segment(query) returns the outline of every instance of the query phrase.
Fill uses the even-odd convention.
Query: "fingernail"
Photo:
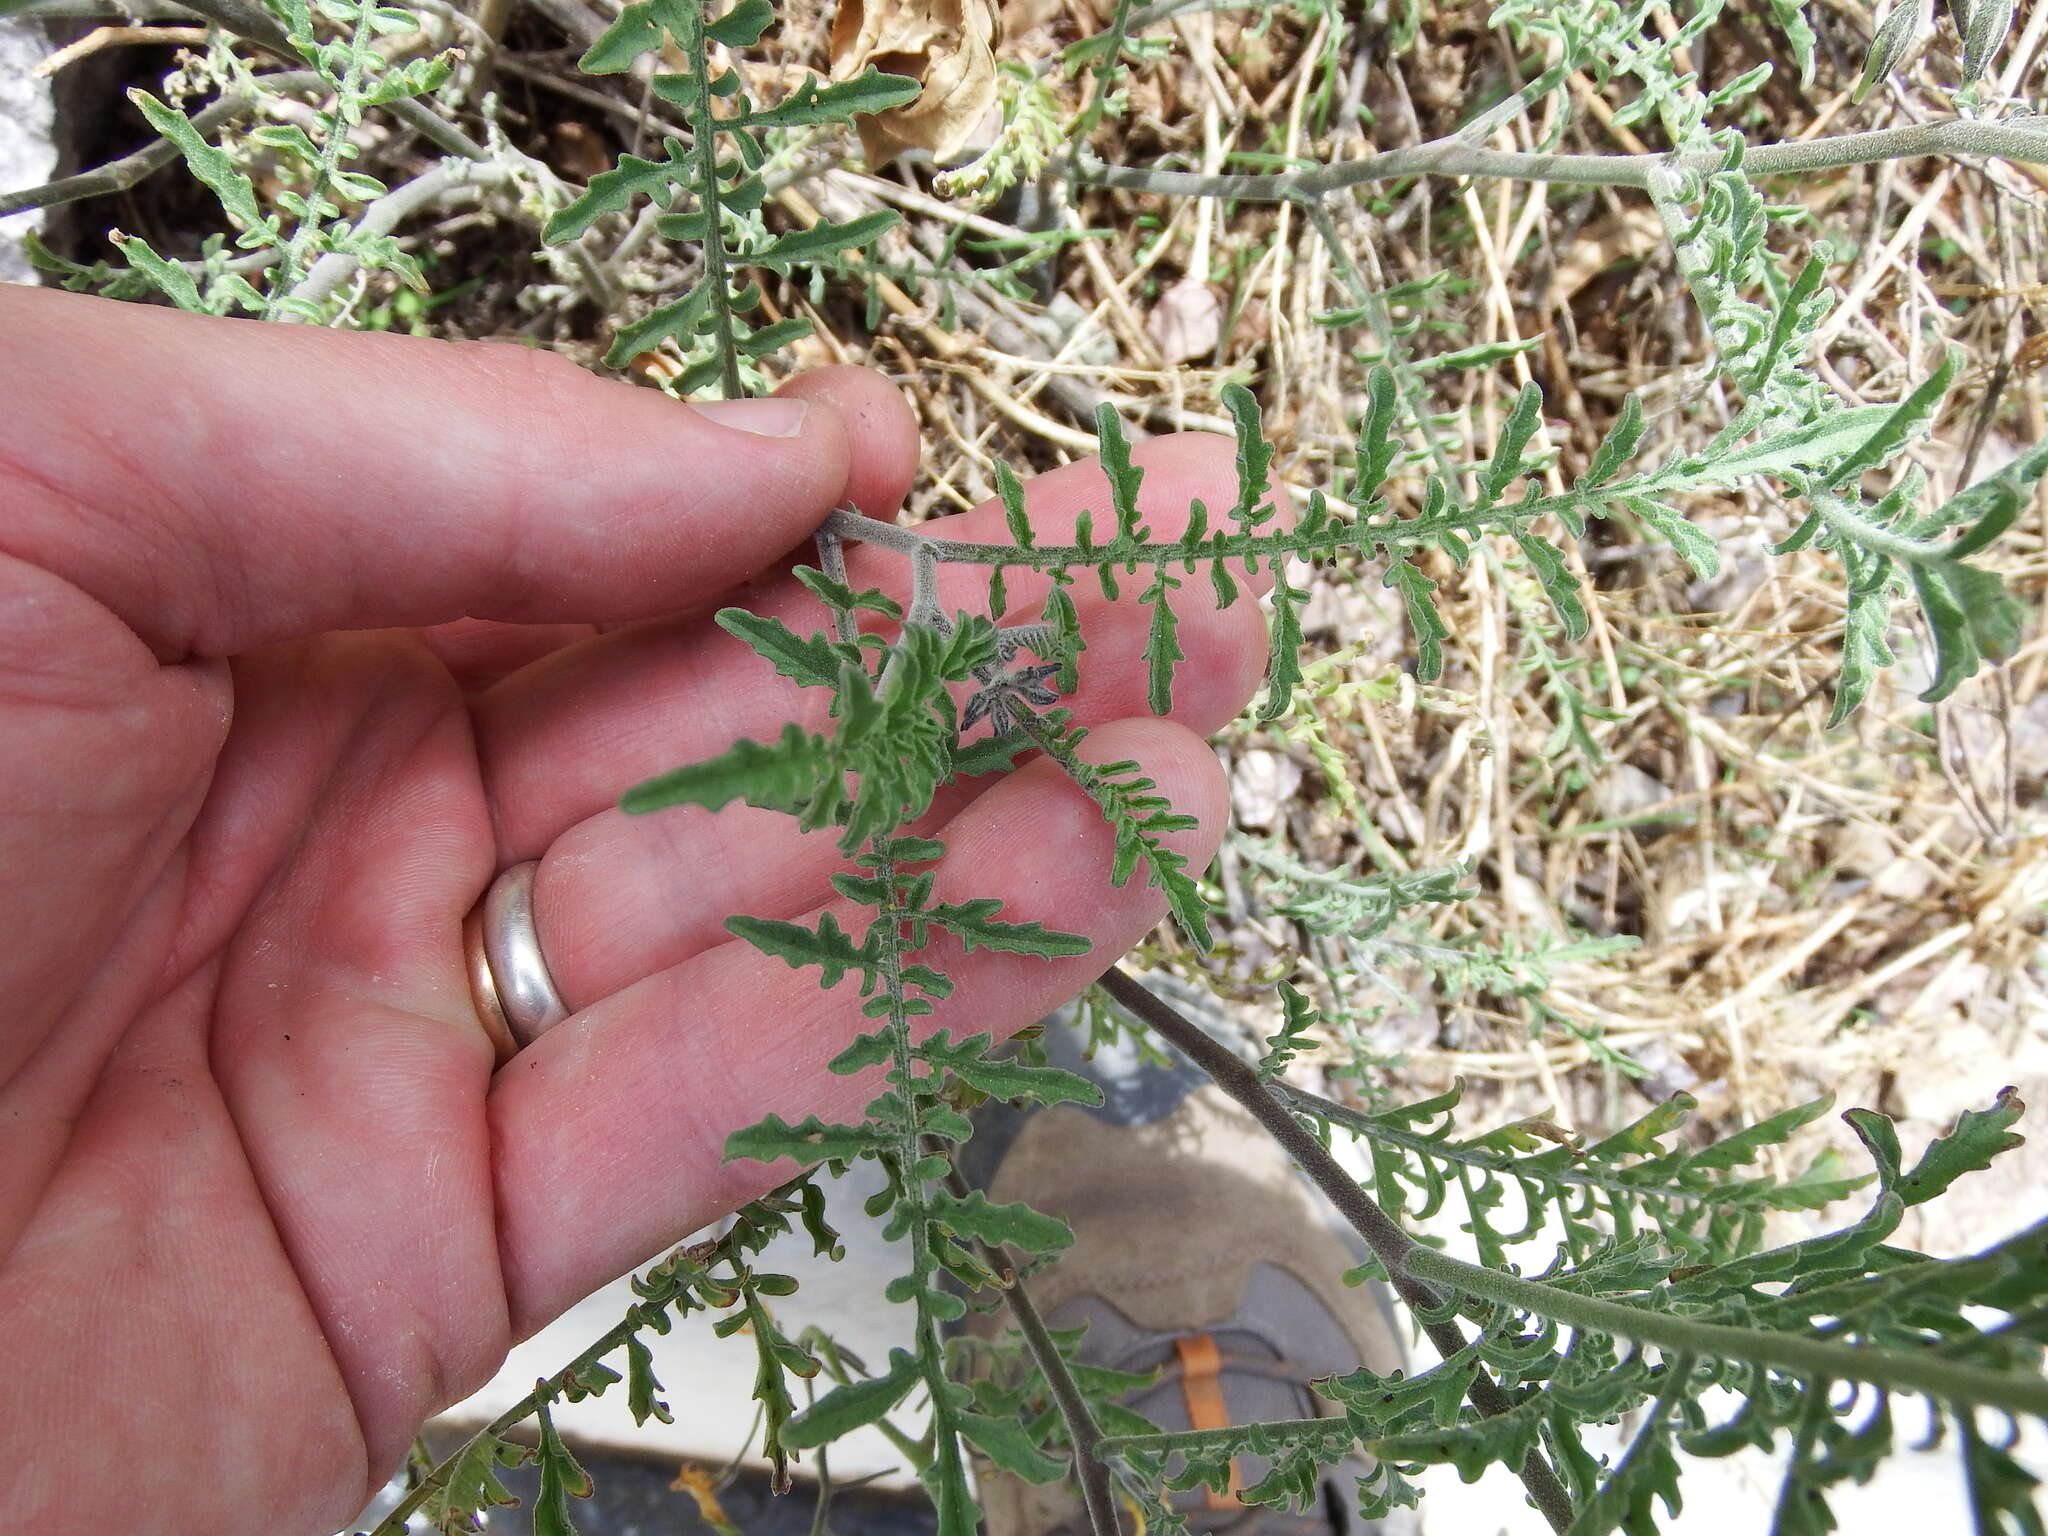
[[[718,425],[765,437],[789,438],[799,434],[808,413],[808,403],[799,399],[763,398],[696,402],[691,405],[699,413]]]

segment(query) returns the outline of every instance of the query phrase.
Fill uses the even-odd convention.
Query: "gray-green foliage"
[[[963,1307],[958,1291],[996,1283],[976,1242],[1045,1255],[1066,1242],[1060,1224],[948,1188],[949,1150],[972,1133],[960,1097],[1085,1099],[1089,1085],[1046,1067],[987,1060],[988,1037],[919,1036],[912,1022],[945,1002],[953,982],[917,958],[931,932],[1047,958],[1080,951],[1078,939],[996,919],[994,903],[934,903],[929,869],[942,845],[899,833],[948,779],[1034,746],[1071,773],[1117,829],[1116,882],[1146,867],[1197,948],[1208,948],[1206,902],[1159,834],[1181,824],[1129,765],[1083,765],[1067,711],[1019,698],[995,621],[937,609],[935,571],[941,561],[1050,576],[1046,609],[1022,632],[1043,680],[1075,661],[1071,585],[1082,573],[1153,608],[1147,657],[1154,707],[1169,708],[1177,656],[1170,596],[1206,566],[1210,602],[1242,601],[1241,575],[1288,559],[1382,558],[1427,634],[1431,584],[1413,561],[1433,551],[1464,561],[1489,536],[1513,538],[1571,632],[1582,600],[1538,520],[1633,513],[1709,569],[1714,555],[1676,509],[1683,492],[1768,475],[1788,486],[1841,485],[1906,442],[1923,404],[1824,414],[1761,408],[1713,451],[1650,467],[1633,463],[1645,422],[1633,401],[1587,470],[1563,494],[1544,494],[1533,476],[1538,400],[1526,391],[1466,497],[1432,477],[1415,515],[1374,500],[1395,457],[1392,379],[1375,375],[1348,512],[1315,495],[1290,528],[1268,496],[1270,453],[1249,394],[1232,393],[1241,484],[1235,505],[1215,522],[1197,505],[1183,534],[1157,538],[1140,511],[1141,474],[1113,415],[1099,421],[1108,492],[1102,536],[1085,513],[1068,545],[1039,541],[1008,478],[1011,544],[952,542],[838,513],[820,536],[830,570],[842,539],[865,536],[911,561],[913,602],[853,591],[821,569],[802,574],[825,603],[815,635],[734,610],[720,620],[787,677],[833,691],[836,731],[747,743],[628,792],[630,810],[745,800],[839,832],[854,866],[833,882],[844,902],[874,912],[858,930],[829,910],[811,925],[735,916],[730,931],[832,987],[857,986],[864,1015],[881,1023],[832,1063],[842,1073],[884,1068],[887,1086],[858,1125],[772,1119],[732,1137],[727,1155],[829,1164],[875,1159],[888,1181],[876,1203],[911,1257],[889,1298],[915,1306],[917,1352],[823,1397],[798,1430],[805,1442],[887,1415],[920,1387],[932,1411],[931,1452],[920,1467],[949,1534],[972,1528],[961,1443],[1029,1476],[1051,1474],[1074,1449],[1058,1415],[1039,1411],[1028,1431],[969,1407],[974,1388],[951,1377],[939,1327]],[[1879,1455],[1871,1418],[1898,1391],[1924,1392],[1955,1422],[1994,1502],[2023,1497],[2005,1451],[1973,1427],[1982,1407],[2029,1412],[2042,1390],[2037,1309],[2048,1284],[2033,1234],[1966,1261],[1941,1263],[1886,1245],[1903,1211],[2008,1145],[2013,1099],[1966,1119],[1907,1175],[1882,1117],[1851,1117],[1877,1161],[1880,1194],[1865,1217],[1841,1231],[1772,1250],[1761,1246],[1769,1213],[1819,1209],[1870,1182],[1826,1156],[1787,1180],[1750,1167],[1828,1107],[1807,1104],[1701,1148],[1678,1140],[1690,1103],[1681,1097],[1589,1146],[1535,1120],[1460,1135],[1456,1094],[1364,1115],[1292,1089],[1280,1075],[1316,1029],[1316,1010],[1291,985],[1258,1077],[1289,1109],[1363,1140],[1372,1162],[1366,1188],[1396,1221],[1426,1222],[1456,1193],[1479,1263],[1428,1253],[1368,1270],[1443,1288],[1446,1312],[1479,1326],[1467,1349],[1409,1382],[1355,1376],[1327,1387],[1345,1419],[1172,1435],[1137,1429],[1102,1442],[1116,1474],[1159,1523],[1174,1523],[1157,1489],[1223,1480],[1233,1455],[1270,1455],[1274,1470],[1248,1498],[1284,1504],[1305,1500],[1317,1467],[1362,1445],[1378,1459],[1359,1494],[1367,1515],[1414,1499],[1413,1469],[1443,1460],[1467,1475],[1544,1450],[1578,1511],[1573,1530],[1650,1529],[1649,1500],[1675,1501],[1676,1449],[1702,1454],[1792,1436],[1788,1531],[1811,1527],[1851,1445]],[[1398,881],[1305,881],[1297,917],[1383,933],[1404,908],[1456,899],[1456,871]],[[1585,1447],[1582,1430],[1651,1405],[1630,1450],[1609,1468]],[[961,720],[994,690],[1003,693],[1007,741],[963,745]],[[2006,508],[2033,471],[2031,460],[1968,496],[1971,508]],[[1516,1249],[1536,1239],[1557,1244],[1557,1263],[1529,1280],[1515,1277]],[[1740,1394],[1736,1416],[1710,1423],[1699,1403],[1710,1386]],[[1507,1392],[1508,1409],[1484,1414],[1462,1404],[1482,1378]],[[1860,1418],[1829,1400],[1836,1380],[1875,1392]],[[1299,643],[1286,590],[1276,581],[1275,644]],[[862,612],[900,623],[892,638],[859,632]],[[2007,1310],[2011,1323],[1980,1325],[1965,1303]],[[1512,991],[1511,955],[1489,985]]]
[[[179,261],[159,253],[138,235],[113,233],[127,269],[67,262],[36,246],[31,254],[68,287],[134,299],[154,290],[184,310],[326,323],[333,315],[328,293],[309,294],[304,284],[322,257],[345,259],[353,270],[384,270],[423,293],[427,285],[418,262],[391,232],[364,220],[361,212],[390,191],[382,180],[350,166],[363,152],[354,135],[367,116],[395,104],[429,96],[448,79],[452,63],[443,52],[395,60],[379,47],[386,39],[419,35],[419,18],[405,6],[348,0],[264,0],[280,32],[279,44],[300,58],[326,90],[300,122],[265,122],[232,144],[211,142],[182,111],[140,88],[128,94],[148,124],[176,148],[188,169],[217,199],[232,233],[208,238],[197,261]],[[215,84],[262,99],[268,87],[219,37],[207,63]],[[259,194],[252,163],[258,153],[269,157],[269,175],[282,183],[272,195]]]
[[[945,1337],[945,1324],[1002,1294],[1008,1266],[1056,1255],[1069,1239],[1061,1223],[961,1188],[950,1168],[980,1099],[1087,1102],[1094,1089],[1026,1053],[997,1060],[988,1036],[921,1031],[954,987],[923,955],[932,936],[1047,959],[1083,951],[1081,939],[1003,918],[993,900],[935,900],[936,841],[903,833],[946,785],[1041,752],[1093,797],[1116,834],[1111,879],[1156,884],[1196,953],[1211,947],[1209,902],[1166,835],[1188,825],[1132,763],[1085,764],[1063,705],[1088,663],[1072,589],[1085,580],[1147,608],[1147,698],[1170,708],[1188,603],[1236,604],[1254,574],[1271,581],[1273,658],[1259,717],[1282,715],[1300,682],[1302,563],[1374,568],[1405,609],[1419,677],[1438,676],[1452,638],[1437,583],[1503,541],[1542,604],[1564,734],[1588,742],[1569,667],[1589,614],[1564,548],[1598,518],[1654,530],[1703,576],[1719,556],[1686,515],[1692,498],[1766,482],[1811,512],[1794,540],[1833,551],[1850,595],[1837,716],[1852,711],[1885,661],[1895,595],[1909,585],[1936,640],[1935,697],[2014,645],[2017,615],[1998,580],[1972,561],[2019,513],[2048,448],[1930,510],[1914,471],[1871,489],[1940,411],[1953,361],[1897,403],[1844,410],[1805,365],[1827,307],[1821,265],[1781,275],[1769,248],[1770,213],[1732,147],[1712,174],[1661,172],[1652,189],[1740,409],[1704,451],[1648,457],[1649,415],[1633,396],[1585,468],[1552,490],[1541,393],[1525,387],[1493,443],[1467,461],[1412,436],[1427,427],[1411,365],[1397,351],[1370,374],[1340,502],[1318,491],[1283,518],[1254,394],[1233,385],[1222,396],[1237,430],[1238,489],[1229,507],[1192,506],[1180,532],[1157,534],[1141,509],[1142,473],[1113,411],[1096,421],[1108,497],[1056,545],[1033,529],[1018,477],[998,466],[1009,540],[974,544],[835,513],[802,580],[821,601],[814,634],[735,608],[719,619],[782,676],[832,694],[829,730],[790,727],[628,790],[627,810],[748,801],[836,835],[849,864],[832,882],[839,904],[808,922],[734,915],[730,932],[842,994],[873,1025],[831,1064],[836,1073],[880,1072],[882,1086],[858,1123],[772,1117],[731,1137],[728,1157],[880,1166],[884,1189],[870,1204],[907,1256],[887,1298],[912,1309],[912,1344],[872,1374],[848,1370],[827,1343],[779,1331],[761,1278],[735,1292],[762,1362],[757,1389],[776,1457],[874,1423],[893,1436],[932,1493],[945,1536],[975,1528],[966,1451],[1040,1482],[1098,1456],[1158,1529],[1178,1528],[1161,1489],[1225,1483],[1233,1456],[1271,1459],[1252,1502],[1305,1504],[1320,1466],[1363,1449],[1375,1459],[1358,1495],[1366,1516],[1416,1501],[1419,1468],[1549,1465],[1569,1504],[1559,1529],[1646,1532],[1678,1501],[1680,1459],[1789,1444],[1777,1531],[1827,1530],[1826,1490],[1890,1453],[1893,1397],[1925,1395],[1962,1443],[1979,1529],[2034,1529],[2030,1485],[1986,1411],[2039,1415],[2048,1276],[2038,1230],[1965,1260],[1936,1261],[1890,1244],[1903,1212],[2011,1144],[2012,1098],[1965,1119],[1907,1172],[1887,1121],[1856,1112],[1878,1189],[1865,1214],[1837,1231],[1770,1248],[1767,1218],[1826,1207],[1873,1182],[1830,1153],[1782,1179],[1756,1168],[1828,1107],[1810,1103],[1705,1145],[1690,1138],[1683,1096],[1590,1144],[1534,1119],[1474,1132],[1461,1121],[1459,1092],[1362,1113],[1307,1094],[1284,1075],[1322,1026],[1308,993],[1288,983],[1257,1082],[1325,1136],[1359,1140],[1377,1209],[1411,1227],[1454,1209],[1478,1263],[1419,1247],[1365,1268],[1435,1298],[1420,1320],[1471,1326],[1468,1343],[1409,1379],[1356,1374],[1321,1384],[1333,1417],[1163,1436],[1112,1402],[1132,1382],[1079,1364],[1070,1337],[1038,1350]],[[703,244],[704,269],[685,295],[621,331],[615,359],[671,338],[695,359],[685,384],[724,382],[774,342],[743,319],[757,293],[736,271],[824,260],[874,237],[877,227],[769,236],[759,220],[762,111],[705,62],[707,41],[743,48],[770,20],[759,0],[708,21],[682,0],[632,5],[591,59],[615,69],[669,32],[693,69],[656,87],[689,115],[696,141],[609,173],[549,228],[564,237],[646,193],[665,204],[664,232]],[[1421,944],[1399,926],[1411,912],[1459,900],[1463,870],[1339,877],[1273,854],[1260,869],[1292,891],[1280,910],[1352,961],[1404,944],[1440,981],[1540,1004],[1552,965],[1576,952]],[[1505,19],[1565,43],[1564,57],[1649,81],[1641,108],[1687,142],[1739,89],[1708,96],[1672,76],[1673,39],[1640,40],[1647,9],[1522,6]],[[910,600],[847,585],[841,548],[859,538],[903,557]],[[988,616],[939,609],[938,564],[974,564],[988,575]],[[1629,1414],[1638,1424],[1624,1452],[1603,1462],[1585,1432]],[[836,1384],[799,1413],[785,1379],[825,1364]],[[1012,579],[1041,577],[1039,612],[1005,626]],[[1810,66],[1811,32],[1791,4],[1772,7],[1803,70]],[[816,122],[853,103],[806,87],[795,110]],[[1078,1447],[1065,1385],[1107,1438]],[[930,1425],[911,1438],[889,1420],[921,1404]],[[1733,1393],[1733,1411],[1709,1413],[1710,1388]]]
[[[1925,507],[1925,478],[1915,466],[1898,469],[1901,454],[1937,420],[1962,359],[1951,349],[1934,372],[1893,405],[1846,409],[1806,365],[1809,342],[1831,307],[1824,262],[1816,255],[1788,280],[1770,256],[1770,208],[1742,172],[1740,144],[1730,144],[1722,169],[1703,177],[1661,168],[1651,178],[1651,192],[1712,338],[1722,376],[1742,391],[1744,406],[1694,462],[1771,475],[1811,511],[1778,551],[1784,553],[1812,545],[1833,551],[1841,562],[1847,601],[1841,665],[1832,723],[1839,724],[1862,702],[1878,670],[1895,660],[1888,639],[1896,594],[1910,586],[1933,638],[1935,655],[1927,701],[1945,698],[1981,665],[2002,659],[2018,647],[2020,612],[1997,576],[1969,562],[2015,521],[2026,492],[2048,467],[2040,448],[1934,508]],[[1866,483],[1877,474],[1890,474],[1890,484],[1874,493]]]
[[[668,138],[661,159],[623,155],[616,169],[597,175],[583,195],[549,219],[543,236],[550,244],[574,239],[605,215],[625,212],[641,198],[652,198],[664,210],[655,226],[664,239],[693,245],[702,252],[701,270],[683,292],[619,328],[607,358],[615,367],[665,344],[674,344],[690,362],[672,387],[685,394],[717,381],[728,398],[744,392],[743,367],[808,333],[808,322],[795,318],[756,328],[747,317],[760,303],[761,289],[740,276],[749,267],[780,273],[830,267],[850,252],[871,245],[899,216],[879,211],[848,222],[771,235],[759,213],[770,191],[763,172],[769,132],[845,123],[856,113],[878,111],[916,96],[916,83],[872,69],[852,81],[821,85],[813,76],[778,103],[754,104],[737,69],[713,66],[712,45],[737,51],[756,44],[776,19],[768,0],[743,0],[715,17],[695,0],[634,0],[583,57],[582,69],[595,75],[622,72],[671,38],[686,67],[651,77],[655,96],[682,110],[691,139]]]
[[[1212,951],[1210,899],[1171,836],[1192,826],[1134,762],[1085,762],[1085,732],[1062,703],[1090,665],[1074,591],[1084,581],[1146,609],[1146,695],[1155,712],[1171,708],[1190,606],[1243,603],[1251,577],[1270,585],[1272,659],[1257,718],[1279,720],[1301,694],[1305,565],[1372,573],[1401,605],[1419,679],[1442,675],[1456,640],[1439,588],[1477,559],[1496,563],[1557,719],[1553,748],[1600,760],[1577,654],[1590,611],[1567,551],[1599,519],[1655,532],[1703,576],[1719,556],[1687,514],[1699,496],[1767,484],[1805,519],[1781,548],[1828,551],[1847,595],[1835,719],[1854,711],[1891,655],[1900,597],[1908,593],[1933,642],[1930,700],[2016,649],[2020,612],[1983,555],[2024,510],[2048,465],[2047,444],[1935,506],[1904,455],[1939,418],[1961,364],[1952,353],[1894,402],[1846,409],[1808,364],[1831,300],[1822,260],[1786,271],[1772,250],[1773,212],[1721,123],[1762,85],[1761,68],[1711,89],[1676,66],[1722,12],[1707,0],[1660,33],[1651,2],[1504,0],[1493,19],[1545,63],[1491,118],[1564,94],[1572,72],[1630,83],[1617,123],[1654,126],[1695,158],[1654,168],[1648,184],[1736,409],[1700,451],[1647,454],[1655,421],[1634,396],[1584,467],[1563,475],[1536,386],[1522,388],[1491,444],[1446,442],[1421,367],[1483,369],[1519,358],[1524,343],[1464,347],[1423,360],[1390,307],[1429,298],[1430,279],[1375,293],[1348,267],[1355,303],[1322,323],[1370,326],[1380,346],[1337,485],[1285,503],[1251,388],[1221,390],[1236,435],[1236,494],[1160,534],[1141,507],[1144,476],[1113,410],[1096,418],[1107,496],[1061,544],[1041,540],[1016,473],[996,466],[1008,540],[974,544],[837,512],[819,535],[816,632],[736,608],[718,620],[784,678],[831,694],[828,729],[789,726],[628,790],[624,808],[765,806],[839,842],[834,904],[808,922],[735,913],[728,931],[828,988],[868,1024],[830,1067],[879,1079],[858,1121],[823,1122],[798,1102],[731,1137],[728,1158],[810,1164],[811,1171],[743,1209],[719,1241],[675,1252],[636,1281],[638,1301],[622,1323],[416,1484],[402,1510],[458,1532],[509,1500],[500,1471],[538,1462],[537,1531],[566,1533],[591,1482],[554,1426],[552,1404],[622,1386],[637,1421],[668,1418],[646,1338],[701,1310],[754,1350],[764,1449],[782,1482],[790,1459],[867,1424],[891,1436],[932,1493],[944,1536],[976,1529],[968,1456],[1041,1483],[1103,1465],[1159,1531],[1179,1528],[1162,1489],[1224,1483],[1233,1456],[1271,1459],[1252,1502],[1303,1505],[1321,1466],[1363,1450],[1375,1460],[1357,1495],[1367,1516],[1416,1500],[1420,1467],[1544,1469],[1567,1504],[1544,1513],[1575,1536],[1649,1532],[1680,1497],[1681,1457],[1789,1446],[1776,1531],[1829,1530],[1827,1491],[1893,1453],[1894,1399],[1918,1394],[1960,1446],[1972,1515],[1981,1533],[2042,1529],[2007,1426],[2047,1415],[2048,1232],[2039,1226],[1968,1258],[1938,1261],[1893,1244],[1903,1214],[2010,1148],[2020,1105],[2007,1093],[1907,1165],[1889,1121],[1852,1110],[1873,1175],[1826,1154],[1782,1178],[1758,1170],[1828,1106],[1809,1103],[1712,1142],[1695,1136],[1683,1096],[1590,1143],[1537,1119],[1473,1128],[1459,1092],[1361,1111],[1306,1093],[1287,1074],[1348,1012],[1304,967],[1277,985],[1281,1016],[1247,1088],[1328,1140],[1354,1138],[1369,1171],[1352,1187],[1395,1233],[1453,1214],[1477,1263],[1404,1237],[1353,1276],[1391,1281],[1447,1358],[1407,1378],[1354,1374],[1321,1384],[1331,1417],[1165,1436],[1115,1403],[1135,1380],[1080,1362],[1072,1333],[993,1342],[947,1333],[968,1307],[991,1307],[1071,1241],[1062,1222],[964,1187],[952,1164],[984,1100],[1090,1103],[1092,1085],[980,1034],[929,1026],[955,992],[930,942],[1051,960],[1084,954],[1084,939],[1006,916],[993,898],[938,899],[939,841],[907,833],[947,786],[1042,754],[1092,798],[1114,835],[1109,879],[1157,886],[1195,957]],[[686,129],[650,157],[627,155],[546,220],[545,240],[564,246],[653,202],[656,232],[698,255],[686,285],[643,313],[614,315],[613,364],[664,348],[683,364],[670,388],[743,393],[804,322],[755,326],[761,272],[822,286],[898,222],[890,212],[778,232],[766,210],[796,141],[915,95],[915,84],[876,73],[755,103],[735,63],[775,22],[769,1],[633,0],[582,60],[591,73],[619,73],[670,42],[682,66],[651,81]],[[137,104],[221,203],[232,231],[185,264],[125,240],[126,271],[58,265],[69,285],[164,295],[187,309],[330,321],[333,295],[306,284],[326,257],[422,280],[391,234],[359,217],[387,188],[350,166],[362,115],[426,97],[448,77],[445,58],[392,59],[377,41],[416,28],[410,12],[351,0],[269,0],[284,39],[326,89],[304,126],[273,124],[217,144],[152,95]],[[1441,991],[1517,999],[1540,1026],[1552,970],[1614,939],[1472,945],[1431,937],[1423,919],[1462,899],[1468,870],[1328,872],[1255,848],[1246,853],[1268,902],[1354,981],[1390,957],[1419,965]],[[911,1344],[869,1372],[776,1313],[796,1282],[758,1262],[768,1242],[802,1227],[816,1253],[837,1256],[822,1179],[864,1159],[881,1172],[871,1209],[906,1256],[886,1299],[909,1308]],[[1128,3],[1073,59],[1098,71],[1077,135],[1110,111],[1140,13]],[[1955,7],[1965,82],[1982,82],[2012,20],[2004,0]],[[1853,1197],[1874,1182],[1864,1213],[1835,1230],[1770,1247],[1767,1220]],[[909,572],[898,593],[849,586],[842,546],[857,539],[902,556]],[[1769,12],[1802,79],[1813,76],[1816,37],[1798,0],[1770,0]],[[940,609],[939,564],[975,565],[987,575],[987,614]],[[1916,6],[1878,25],[1865,87],[1902,61]],[[863,257],[866,275],[949,285],[950,244],[925,267]],[[1590,1450],[1585,1431],[1631,1415],[1636,1428],[1611,1462]],[[288,185],[266,202],[249,173],[251,148],[276,155]],[[1335,43],[1314,67],[1313,119],[1335,112]],[[1044,590],[1037,613],[1011,620],[1009,584],[1026,575]],[[1055,232],[1015,257],[1035,263],[1070,235]],[[1130,1027],[1089,1003],[1096,1037]],[[214,67],[247,86],[247,71],[222,47]],[[537,1447],[506,1438],[521,1418],[537,1420]],[[927,1428],[906,1434],[891,1415],[922,1410]],[[1042,120],[1053,98],[1018,80]],[[1391,17],[1397,47],[1421,13]]]

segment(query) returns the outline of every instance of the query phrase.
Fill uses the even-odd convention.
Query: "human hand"
[[[809,633],[822,614],[786,571],[827,509],[846,500],[886,517],[909,485],[918,450],[910,412],[875,375],[831,369],[739,409],[766,437],[530,351],[210,320],[38,290],[0,288],[0,335],[19,393],[0,429],[0,1223],[0,1524],[18,1532],[322,1532],[351,1519],[428,1415],[487,1380],[509,1347],[591,1289],[768,1187],[786,1170],[720,1162],[725,1135],[771,1111],[855,1118],[874,1085],[822,1070],[862,1025],[856,1001],[726,935],[726,914],[808,914],[839,861],[831,837],[743,807],[626,818],[613,805],[622,787],[797,719],[822,728],[822,696],[783,681],[708,618],[734,596]],[[1095,954],[1064,960],[940,952],[958,987],[933,1022],[1010,1033],[1072,995],[1161,916],[1157,890],[1109,886],[1111,835],[1089,800],[1044,762],[947,792],[916,830],[945,839],[940,896],[1000,896],[1006,918],[1085,932]],[[1175,721],[1144,720],[1141,614],[1083,600],[1090,649],[1074,705],[1095,756],[1136,758],[1202,826],[1174,840],[1199,866],[1218,841],[1225,786],[1204,743],[1254,688],[1266,642],[1254,607],[1185,613]],[[573,1016],[498,1069],[469,997],[459,930],[495,870],[537,857],[537,931]],[[1229,443],[1189,436],[1141,446],[1152,525],[1174,530],[1190,498],[1231,499]],[[1051,538],[1108,497],[1092,462],[1039,477],[1030,513]],[[902,561],[853,550],[855,584],[897,585]],[[988,507],[949,522],[962,536],[1001,539],[1001,514]],[[979,607],[976,573],[946,566],[948,607]]]

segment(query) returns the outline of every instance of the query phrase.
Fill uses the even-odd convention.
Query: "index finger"
[[[524,349],[222,320],[44,290],[0,286],[0,327],[12,377],[29,382],[0,421],[0,550],[55,573],[115,612],[163,659],[223,655],[318,630],[436,624],[467,616],[522,623],[632,620],[704,602],[795,546],[854,485],[907,482],[914,447],[907,409],[854,441],[832,402],[794,397],[689,407],[652,391],[599,380],[555,355]]]

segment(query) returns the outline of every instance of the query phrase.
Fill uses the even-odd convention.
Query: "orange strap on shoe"
[[[1182,1388],[1191,1428],[1205,1431],[1229,1426],[1230,1420],[1220,1380],[1221,1357],[1213,1338],[1205,1333],[1177,1339],[1175,1343],[1182,1368]],[[1204,1490],[1208,1509],[1217,1510],[1243,1507],[1238,1496],[1244,1486],[1237,1458],[1230,1459],[1227,1491]]]

